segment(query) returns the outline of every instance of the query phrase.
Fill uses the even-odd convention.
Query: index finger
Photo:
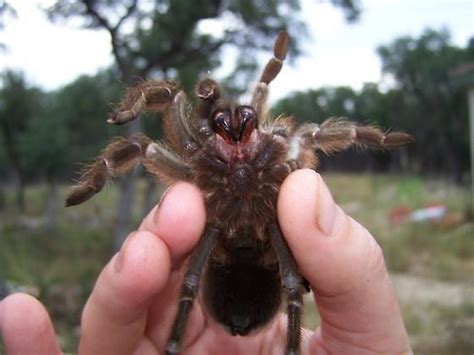
[[[82,320],[82,334],[80,348],[80,353],[89,354],[130,354],[142,342],[148,316],[148,308],[158,293],[165,289],[169,284],[170,272],[174,265],[190,251],[199,238],[205,223],[205,213],[201,195],[196,187],[185,183],[177,183],[170,188],[160,202],[143,221],[138,231],[131,234],[127,239],[119,252],[103,270],[84,309]]]
[[[204,229],[206,216],[204,201],[198,188],[190,184],[181,182],[172,186],[164,193],[160,202],[144,219],[138,229],[140,231],[148,231],[156,235],[165,243],[168,248],[172,263],[173,270],[181,260],[186,257],[196,244]]]

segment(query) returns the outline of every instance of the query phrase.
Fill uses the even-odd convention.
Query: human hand
[[[310,170],[299,170],[289,176],[282,186],[278,203],[278,215],[282,231],[304,277],[310,282],[321,317],[321,325],[316,331],[302,330],[302,354],[334,354],[412,353],[392,286],[386,270],[381,249],[367,230],[349,217],[337,206],[320,176]],[[197,242],[204,228],[205,212],[201,194],[194,186],[184,183],[177,183],[166,193],[161,202],[144,220],[138,230],[128,237],[121,250],[102,271],[83,312],[80,354],[158,354],[163,352],[177,306],[177,300],[183,274],[183,263]],[[198,299],[190,315],[185,342],[185,354],[222,354],[223,350],[230,354],[283,354],[286,340],[286,316],[281,314],[266,328],[254,335],[243,337],[233,337],[209,320]],[[6,298],[0,305],[0,326],[8,354],[40,354],[51,355],[60,353],[49,316],[41,305],[29,296],[18,294]]]

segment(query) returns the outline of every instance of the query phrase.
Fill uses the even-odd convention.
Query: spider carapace
[[[191,110],[184,93],[174,81],[145,81],[129,89],[115,111],[108,118],[109,123],[122,124],[134,119],[144,110],[162,113],[165,136],[165,142],[155,142],[143,135],[115,139],[85,171],[67,198],[66,206],[80,204],[99,192],[109,178],[124,174],[140,162],[149,173],[164,182],[187,181],[197,185],[203,194],[207,211],[206,228],[188,262],[178,302],[178,309],[165,350],[167,354],[177,354],[181,351],[188,316],[196,296],[200,293],[207,313],[232,335],[245,335],[268,324],[279,311],[285,298],[288,325],[285,354],[299,354],[302,296],[307,286],[283,237],[277,220],[276,205],[279,188],[285,178],[296,169],[317,167],[317,151],[329,154],[344,150],[354,145],[367,148],[396,148],[411,142],[413,137],[403,132],[385,133],[376,127],[360,125],[343,119],[329,118],[321,124],[308,123],[296,126],[290,117],[270,118],[266,106],[269,85],[279,73],[288,50],[288,36],[286,32],[279,32],[274,47],[274,56],[268,61],[247,105],[238,105],[224,98],[218,83],[209,78],[199,81],[194,89],[199,103]]]

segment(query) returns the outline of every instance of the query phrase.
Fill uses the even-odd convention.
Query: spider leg
[[[142,162],[147,171],[153,176],[159,177],[161,181],[163,181],[169,184],[179,181],[192,181],[191,171],[191,167],[176,154],[161,143],[157,142],[154,142],[149,144],[146,150],[145,155],[146,158]]]
[[[167,140],[171,145],[173,149],[180,153],[183,153],[188,156],[195,152],[199,147],[198,143],[199,141],[198,137],[194,134],[194,130],[191,124],[189,112],[187,112],[187,98],[184,91],[179,91],[173,99],[169,112],[169,117],[165,117],[164,122],[165,135]]]
[[[201,100],[198,104],[197,111],[198,115],[196,116],[203,119],[206,119],[210,116],[212,107],[217,100],[221,98],[221,90],[218,84],[213,80],[209,78],[198,81],[195,90],[195,95]]]
[[[293,159],[292,160],[288,160],[282,163],[275,165],[270,169],[270,173],[269,176],[271,176],[272,182],[279,183],[281,184],[286,177],[294,171],[301,168],[301,167],[297,160]]]
[[[268,87],[270,83],[274,80],[279,73],[283,65],[283,62],[287,55],[289,39],[287,32],[283,31],[280,31],[274,45],[274,57],[269,60],[264,69],[259,82],[253,92],[251,101],[251,105],[256,111],[260,122],[266,121],[267,116],[265,110],[265,105],[269,90]]]
[[[210,124],[209,120],[212,114],[213,109],[217,100],[219,100],[221,96],[221,90],[217,82],[209,78],[198,81],[195,90],[195,95],[199,100],[195,108],[193,116],[195,121],[191,122],[194,126],[200,141],[205,141],[213,133]]]
[[[129,139],[123,138],[118,138],[113,141],[107,146],[102,154],[91,164],[87,167],[82,175],[79,179],[78,185],[71,191],[66,199],[66,206],[78,205],[86,201],[101,190],[105,184],[110,178],[122,175],[134,168],[138,163],[143,162],[146,169],[165,179],[170,181],[183,180],[189,180],[189,167],[175,155],[164,147],[156,143],[152,143],[150,139],[144,135],[133,135]]]
[[[176,355],[180,352],[185,332],[187,321],[195,299],[197,294],[202,273],[210,255],[218,238],[221,233],[218,229],[209,224],[200,239],[191,257],[186,274],[185,274],[182,287],[179,298],[178,309],[172,328],[167,344],[165,353],[168,355]]]
[[[118,109],[109,115],[107,122],[114,124],[123,124],[128,122],[137,118],[140,113],[145,110],[152,112],[162,113],[165,136],[167,141],[176,151],[190,153],[197,149],[196,139],[189,121],[188,114],[186,107],[187,101],[185,93],[178,89],[177,85],[171,81],[161,80],[163,81],[145,81],[134,87],[129,88],[119,105]]]
[[[287,297],[287,313],[288,319],[287,332],[286,355],[296,355],[300,353],[301,322],[301,318],[303,303],[303,294],[306,290],[306,282],[299,272],[295,261],[283,236],[279,227],[278,223],[274,223],[269,226],[269,232],[272,244],[277,255],[280,269],[280,274],[282,285]]]
[[[384,132],[374,126],[366,125],[362,125],[342,119],[330,118],[322,123],[320,126],[315,124],[307,124],[300,127],[297,131],[294,139],[298,140],[301,145],[320,150],[329,155],[333,153],[345,150],[354,145],[364,148],[370,148],[391,149],[400,147],[408,144],[414,141],[413,135],[402,132]]]
[[[163,81],[145,81],[133,87],[128,88],[123,98],[119,104],[117,109],[109,115],[107,122],[114,124],[122,124],[135,119],[138,117],[139,113],[146,109],[155,112],[164,112],[178,91],[177,85],[171,81],[161,80]]]

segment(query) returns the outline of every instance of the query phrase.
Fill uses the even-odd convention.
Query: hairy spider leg
[[[196,138],[193,133],[186,110],[187,99],[185,94],[182,90],[178,90],[178,86],[173,81],[161,80],[159,81],[146,81],[141,83],[134,87],[128,89],[118,108],[108,117],[107,122],[114,124],[123,124],[137,118],[140,113],[145,110],[162,114],[163,124],[166,140],[178,153],[194,151],[196,147]]]
[[[187,100],[186,95],[183,91],[179,91],[172,101],[169,112],[169,119],[164,120],[165,132],[167,140],[177,152],[182,153],[189,156],[199,148],[198,140],[199,141],[198,137],[194,134],[188,113],[186,110]]]
[[[107,122],[114,124],[123,124],[135,119],[136,119],[143,110],[147,110],[155,112],[163,112],[167,109],[169,104],[178,92],[178,88],[177,84],[171,81],[163,80],[158,81],[150,80],[148,81],[144,81],[133,87],[128,88],[123,98],[118,105],[117,109],[108,116]]]
[[[163,113],[164,128],[167,139],[173,150],[160,143],[152,143],[151,139],[142,134],[138,134],[127,138],[118,138],[112,141],[95,161],[87,167],[79,179],[78,184],[71,192],[66,199],[66,206],[81,204],[100,191],[110,178],[122,175],[134,168],[138,163],[142,163],[149,172],[167,182],[171,183],[179,180],[190,181],[190,168],[181,157],[182,154],[189,156],[197,150],[200,145],[193,133],[186,110],[186,96],[183,91],[177,91],[177,86],[167,81],[146,81],[128,90],[118,109],[109,117],[108,123],[121,124],[135,118],[142,109]]]
[[[103,153],[91,164],[87,167],[79,179],[78,184],[69,194],[65,202],[66,207],[83,203],[97,193],[101,191],[106,182],[111,178],[121,176],[134,168],[137,164],[142,163],[149,172],[169,182],[179,180],[190,181],[190,167],[184,162],[174,153],[161,144],[152,142],[150,138],[142,134],[134,135],[129,138],[117,138],[110,143],[105,149]]]
[[[78,181],[78,185],[71,191],[66,200],[66,207],[83,203],[101,190],[109,178],[121,175],[133,168],[142,158],[150,141],[150,139],[143,135],[136,135],[128,139],[122,138],[116,138],[108,145],[100,156],[91,164],[85,169]]]
[[[285,355],[297,355],[300,351],[301,325],[301,318],[303,303],[303,299],[302,295],[306,292],[305,282],[304,278],[300,275],[296,262],[282,234],[278,223],[274,223],[269,226],[269,233],[273,247],[277,255],[280,271],[280,275],[283,289],[286,294],[287,300],[287,315],[288,319],[287,328],[287,341]]]
[[[191,257],[184,279],[178,302],[178,309],[166,347],[166,355],[176,355],[180,353],[185,332],[188,318],[198,292],[200,280],[206,264],[210,256],[218,238],[221,234],[220,230],[208,224]]]
[[[313,124],[305,124],[299,127],[292,140],[304,148],[316,149],[321,151],[328,155],[345,150],[354,145],[362,148],[391,149],[403,146],[414,141],[414,136],[403,132],[389,132],[385,133],[375,126],[366,125],[362,125],[342,119],[331,118],[324,121],[321,125]],[[298,155],[295,152],[294,156]]]
[[[252,94],[251,105],[257,113],[257,116],[260,123],[265,122],[268,118],[265,105],[269,90],[268,87],[270,83],[274,80],[279,73],[283,65],[283,62],[286,57],[288,50],[289,38],[287,32],[283,31],[280,31],[274,45],[274,57],[270,59],[266,65],[259,81]]]
[[[211,115],[211,111],[215,102],[221,98],[221,90],[217,82],[209,78],[205,78],[197,83],[195,90],[195,94],[200,100],[196,109],[196,117],[207,121],[207,118]]]

